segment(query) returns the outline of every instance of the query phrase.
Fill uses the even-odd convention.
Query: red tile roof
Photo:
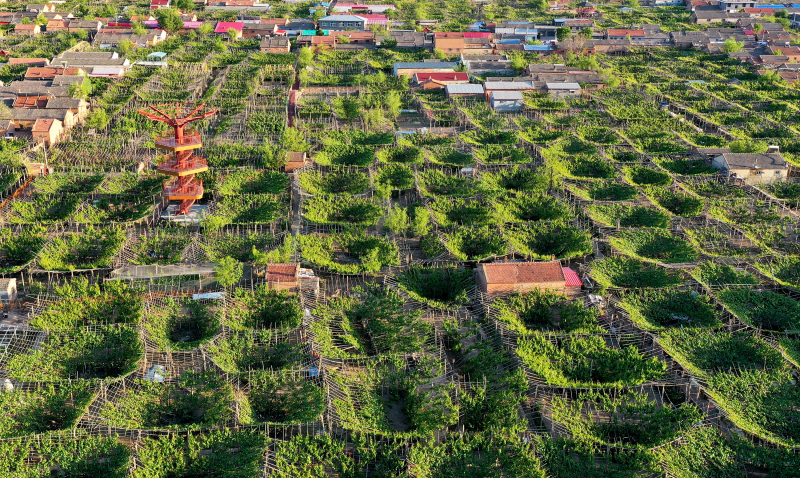
[[[37,119],[32,127],[32,132],[48,132],[51,128],[55,121],[59,121],[55,119],[50,119],[40,118]]]
[[[465,72],[439,73],[416,73],[417,81],[422,82],[428,80],[443,82],[450,81],[469,81],[469,75]]]
[[[267,266],[266,278],[267,282],[296,282],[297,273],[299,268],[299,263],[274,263]]]
[[[620,29],[608,29],[608,36],[618,36],[645,37],[645,33],[644,30]]]
[[[46,105],[48,100],[48,96],[20,96],[16,98],[13,107],[16,108],[44,108]]]
[[[559,261],[553,261],[549,262],[500,263],[493,263],[481,264],[478,266],[483,268],[486,278],[488,284],[504,284],[537,283],[566,282],[566,280],[564,272]]]

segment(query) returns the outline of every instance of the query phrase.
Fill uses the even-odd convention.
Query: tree
[[[86,121],[86,125],[90,127],[90,128],[101,129],[105,128],[109,121],[110,120],[105,110],[101,106],[93,111],[87,116]]]
[[[194,10],[194,1],[192,0],[176,0],[175,2],[175,6],[182,12],[190,12]]]
[[[91,92],[91,82],[88,77],[84,77],[82,82],[73,83],[69,85],[68,89],[68,93],[71,97],[76,98],[86,99]]]
[[[730,143],[729,147],[733,153],[763,153],[767,151],[768,147],[767,143],[762,141],[746,140],[737,140]]]
[[[159,26],[168,33],[173,34],[182,28],[183,28],[183,22],[177,10],[169,8],[170,9],[159,9],[155,10],[154,15],[156,16]]]
[[[314,11],[312,18],[314,22],[315,23],[316,23],[328,13],[323,9],[318,9]]]
[[[118,47],[118,52],[123,55],[127,54],[129,52],[133,49],[134,45],[134,43],[130,40],[124,39],[119,42]]]
[[[435,58],[440,60],[444,60],[446,57],[445,52],[438,48],[434,48],[433,53]]]
[[[570,27],[565,26],[559,27],[556,31],[556,38],[559,43],[564,42],[569,39],[572,35],[572,31]]]
[[[397,47],[398,43],[398,41],[394,38],[388,38],[388,37],[381,40],[381,44],[380,47],[383,48],[393,48]]]
[[[402,104],[401,100],[400,95],[397,91],[393,90],[387,93],[386,100],[386,108],[389,114],[392,118],[396,118],[399,115]]]
[[[387,216],[384,222],[384,225],[396,234],[404,234],[410,227],[410,223],[407,211],[404,207],[396,205],[390,208]]]
[[[753,26],[753,31],[756,33],[760,33],[762,30],[763,32],[763,25],[760,23],[755,23]]]
[[[281,140],[281,144],[287,151],[302,152],[306,152],[310,150],[310,145],[305,139],[302,132],[293,127],[288,127],[283,130]]]
[[[631,8],[635,8],[640,6],[640,4],[639,0],[626,0],[625,5]]]
[[[728,38],[723,44],[723,51],[726,53],[733,53],[742,51],[744,44],[743,42],[739,42],[732,38]]]
[[[211,34],[213,31],[213,27],[211,24],[207,23],[202,23],[197,30],[198,33],[203,36]]]
[[[27,17],[25,17],[21,19],[20,24],[24,24],[27,25],[32,23],[31,19]]]
[[[593,29],[589,27],[582,28],[581,35],[587,39],[591,39],[593,36]]]
[[[78,28],[75,33],[78,38],[82,40],[86,40],[88,37],[88,33],[85,29],[81,28]]]
[[[228,28],[226,32],[227,36],[229,40],[234,40],[238,38],[239,36],[239,31],[234,28]]]
[[[40,26],[44,26],[48,24],[49,20],[42,14],[41,13],[35,18],[34,23]]]
[[[298,56],[298,66],[301,68],[305,68],[311,65],[313,61],[313,53],[310,47],[307,46],[300,49]]]
[[[539,40],[538,39],[531,37],[527,42],[528,45],[543,45],[543,43]]]
[[[147,33],[147,30],[145,26],[141,23],[137,21],[136,21],[134,22],[133,22],[131,27],[134,34],[139,35],[143,35]]]
[[[788,12],[784,9],[777,9],[777,10],[774,15],[777,18],[788,18]]]
[[[223,287],[228,288],[238,283],[242,276],[244,268],[244,264],[232,257],[228,256],[220,260],[214,268],[215,275],[218,283]]]
[[[545,11],[549,9],[549,5],[547,1],[548,0],[533,0],[529,5],[535,10],[541,12]]]

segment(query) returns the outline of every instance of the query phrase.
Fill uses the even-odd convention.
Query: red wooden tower
[[[156,147],[172,152],[157,170],[161,173],[176,177],[164,187],[165,198],[169,200],[180,200],[178,214],[187,214],[192,204],[203,196],[203,183],[194,175],[208,170],[207,160],[194,154],[194,150],[202,147],[200,133],[191,129],[185,130],[186,126],[192,122],[200,120],[216,113],[218,111],[207,108],[205,104],[178,103],[151,106],[138,112],[153,120],[165,123],[173,128],[174,134],[158,138],[155,142]]]

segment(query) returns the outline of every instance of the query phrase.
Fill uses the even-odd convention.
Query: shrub
[[[506,230],[506,236],[514,249],[519,252],[534,259],[547,260],[552,258],[563,259],[579,257],[591,254],[593,250],[590,234],[562,221],[541,221],[528,224],[516,225]]]
[[[387,147],[377,152],[377,157],[380,162],[385,163],[416,164],[420,164],[424,162],[424,156],[422,150],[416,147],[411,146],[401,147]]]
[[[622,204],[599,205],[595,204],[587,207],[587,212],[591,218],[609,227],[616,227],[618,222],[620,227],[652,227],[665,228],[669,226],[669,217],[660,211],[642,206],[633,206]]]
[[[490,226],[484,226],[482,227],[461,227],[452,232],[445,235],[445,246],[458,260],[465,261],[481,260],[497,256],[503,256],[508,254],[508,245],[505,239],[499,230]]]
[[[668,174],[645,166],[637,165],[623,167],[623,172],[628,181],[635,185],[646,186],[667,186],[672,183],[672,179]]]
[[[324,173],[314,170],[300,173],[300,187],[310,194],[328,196],[344,196],[357,195],[368,191],[370,187],[369,175],[361,172],[345,171],[331,171]]]
[[[388,239],[376,236],[368,236],[363,231],[324,236],[307,235],[298,238],[301,253],[304,259],[318,266],[325,267],[334,272],[347,274],[370,273],[378,272],[382,268],[389,265],[398,266],[400,262],[398,245]],[[340,248],[349,257],[342,259],[336,250]]]
[[[698,215],[703,212],[705,205],[702,200],[693,196],[683,193],[670,190],[663,190],[651,189],[648,194],[653,198],[655,203],[672,213],[678,216],[688,217]]]
[[[569,387],[590,387],[595,386],[616,387],[637,385],[662,378],[667,370],[666,364],[655,357],[649,357],[643,354],[633,345],[620,348],[609,347],[602,336],[585,336],[565,337],[555,343],[539,332],[518,340],[517,352],[526,366],[549,385]]]
[[[228,310],[226,318],[226,326],[238,330],[270,328],[291,329],[300,326],[303,316],[303,310],[296,295],[290,293],[269,288],[269,284],[262,284],[251,290],[241,288],[233,289],[234,303],[232,308]]]
[[[620,304],[628,313],[630,318],[640,327],[646,330],[655,331],[677,326],[694,328],[703,327],[715,327],[722,324],[712,302],[708,296],[700,295],[693,291],[673,289],[664,289],[660,290],[646,290],[636,294],[626,294]]]
[[[717,298],[737,316],[744,322],[755,328],[779,331],[790,330],[797,330],[800,326],[800,303],[788,296],[771,291],[746,288],[725,288],[717,293]]]
[[[474,284],[473,271],[469,269],[459,269],[451,266],[437,267],[414,266],[396,276],[398,287],[407,293],[411,298],[434,308],[447,309],[458,308],[469,302],[467,291]]]
[[[316,421],[325,410],[325,391],[311,381],[298,376],[291,372],[274,372],[261,371],[249,374],[247,380],[250,386],[248,397],[255,420],[265,422],[291,424],[296,423],[308,423]]]
[[[608,257],[591,263],[591,275],[602,287],[629,288],[658,288],[674,286],[683,282],[679,271],[672,271],[631,258],[620,256],[616,257]]]
[[[150,339],[154,341],[159,350],[188,350],[196,348],[213,338],[219,331],[221,324],[221,313],[213,311],[206,305],[191,299],[186,299],[179,301],[169,298],[165,298],[158,308],[152,310],[145,316],[144,327],[148,334]]]
[[[690,243],[674,236],[665,229],[649,229],[636,229],[622,230],[617,237],[611,237],[611,245],[620,250],[634,256],[651,260],[667,263],[673,263],[692,262],[700,256]]]
[[[368,226],[375,225],[383,215],[384,209],[371,199],[342,197],[329,198],[323,197],[315,197],[305,202],[304,207],[305,211],[304,215],[309,221],[320,224],[332,224]]]

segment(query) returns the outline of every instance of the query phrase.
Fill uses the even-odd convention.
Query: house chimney
[[[780,153],[780,149],[778,145],[770,145],[769,147],[768,145],[768,149],[767,153],[770,154],[776,154]]]

